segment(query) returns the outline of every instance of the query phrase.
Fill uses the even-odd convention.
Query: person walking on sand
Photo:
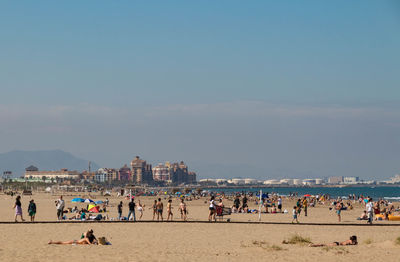
[[[135,211],[135,207],[134,198],[131,198],[131,201],[129,203],[129,207],[128,220],[131,220],[131,214],[133,217],[133,221],[136,221]]]
[[[36,204],[35,204],[33,199],[31,200],[30,201],[28,208],[28,214],[30,217],[30,221],[33,222],[34,222],[36,211]]]
[[[121,200],[120,203],[117,208],[118,208],[118,220],[121,220],[122,218],[122,213],[123,203]]]
[[[153,204],[151,208],[149,208],[153,210],[153,222],[155,219],[156,214],[157,216],[157,200],[155,199]]]
[[[308,202],[306,197],[304,197],[302,202],[302,206],[304,210],[304,216],[307,216],[308,212],[307,213],[308,209]]]
[[[336,206],[336,212],[338,216],[338,222],[341,222],[341,212],[343,205],[341,201],[339,201]]]
[[[16,201],[14,206],[13,209],[15,209],[15,222],[19,222],[17,220],[18,215],[19,216],[21,217],[21,221],[24,222],[22,211],[22,207],[21,207],[22,205],[20,199],[21,201],[21,196],[18,195],[16,198]]]
[[[373,214],[373,205],[372,198],[369,198],[367,203],[366,205],[366,209],[368,218],[368,222],[366,223],[371,224],[372,224],[374,212]]]
[[[179,206],[179,208],[181,215],[181,219],[185,221],[187,221],[187,210],[186,203],[185,203],[183,198],[182,197],[181,202]]]
[[[282,199],[279,195],[278,202],[278,212],[281,213],[282,213]]]
[[[213,196],[211,196],[209,204],[209,213],[208,220],[211,222],[212,219],[215,220],[216,210],[215,197]]]
[[[163,221],[163,203],[161,202],[161,198],[158,198],[158,200],[156,204],[157,214],[157,220],[158,222],[160,217],[161,217],[161,221]]]
[[[140,220],[142,218],[144,209],[145,206],[141,204],[140,200],[138,200],[138,205],[137,209],[140,214],[139,219]]]
[[[172,201],[173,200],[169,199],[167,205],[167,215],[168,213],[167,218],[167,222],[169,219],[170,217],[172,222],[173,219],[172,206]]]
[[[293,217],[292,222],[293,224],[295,220],[297,224],[298,222],[299,224],[298,218],[297,214],[298,216],[297,208],[298,210],[297,206],[294,206],[292,211]]]
[[[59,199],[56,201],[57,217],[58,221],[62,220],[63,218],[63,213],[65,205],[65,203],[63,199],[63,198],[62,194]]]

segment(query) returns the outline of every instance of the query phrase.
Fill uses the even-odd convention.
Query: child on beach
[[[35,204],[33,199],[31,200],[30,201],[28,208],[28,213],[30,217],[30,221],[33,222],[34,222],[36,211],[36,204]]]
[[[297,216],[298,212],[297,214],[298,210],[297,212],[297,206],[294,206],[292,211],[293,215],[292,223],[294,223],[295,220],[297,224],[298,223],[299,223]]]

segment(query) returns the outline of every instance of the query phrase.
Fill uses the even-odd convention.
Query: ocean
[[[332,197],[336,198],[338,197],[347,198],[350,194],[354,194],[357,196],[361,195],[365,196],[369,196],[375,199],[400,200],[400,187],[382,187],[376,186],[378,187],[297,187],[292,187],[260,188],[256,187],[252,188],[247,187],[245,188],[214,188],[206,189],[204,190],[220,193],[224,192],[230,194],[237,192],[257,192],[257,193],[261,190],[265,193],[278,193],[279,195],[286,196],[294,192],[298,193],[298,196],[302,196],[306,194],[315,195],[328,194]]]

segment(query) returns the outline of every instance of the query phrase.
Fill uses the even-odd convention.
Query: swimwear
[[[157,209],[158,214],[159,213],[162,213],[163,211],[163,209]]]
[[[336,245],[340,245],[340,243],[338,242],[332,242],[336,244]]]

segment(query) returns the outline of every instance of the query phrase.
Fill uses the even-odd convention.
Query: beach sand
[[[399,226],[338,226],[337,217],[333,211],[329,211],[328,206],[319,206],[315,208],[309,208],[309,217],[300,216],[300,223],[331,223],[335,225],[280,225],[220,223],[152,223],[148,222],[134,223],[77,223],[67,224],[62,222],[49,224],[31,224],[27,223],[11,224],[0,224],[0,261],[75,261],[79,260],[100,261],[204,261],[208,260],[231,261],[345,261],[353,260],[364,261],[382,260],[397,261],[400,254],[400,245],[396,245],[395,240],[400,236],[400,224],[396,222],[374,222],[378,224],[398,224]],[[37,221],[55,221],[56,217],[55,200],[59,197],[48,194],[34,194],[34,196],[22,196],[23,211],[25,216],[29,199],[33,198],[37,204]],[[327,243],[347,240],[350,235],[358,235],[359,246],[332,247],[328,248],[313,248],[306,245],[283,245],[282,240],[290,238],[294,233],[309,238],[315,243]],[[68,240],[79,239],[82,233],[91,228],[97,237],[104,236],[111,242],[111,246],[69,246],[47,245],[48,240]],[[204,199],[187,202],[190,221],[206,221],[208,214],[208,205]],[[5,195],[0,195],[0,221],[13,221],[14,211],[12,207],[15,199]],[[260,221],[290,222],[292,202],[283,201],[289,214],[262,214]],[[365,221],[354,220],[362,211],[362,207],[357,205],[353,211],[343,211],[343,223],[365,224]],[[258,221],[258,214],[232,214],[229,218],[233,221],[254,222]],[[146,205],[143,220],[152,220],[152,210],[148,210],[156,197],[138,197]],[[124,198],[110,197],[110,217],[117,217],[116,204]],[[178,201],[174,198],[173,203],[175,220],[179,220]],[[67,207],[72,207],[71,199],[76,196],[65,196]],[[124,199],[124,214],[127,215],[128,210],[127,205],[128,201]],[[105,200],[105,197],[93,196],[93,198]],[[225,201],[225,205],[231,205],[231,201]],[[256,207],[251,201],[250,206]],[[164,206],[166,202],[163,198]]]

